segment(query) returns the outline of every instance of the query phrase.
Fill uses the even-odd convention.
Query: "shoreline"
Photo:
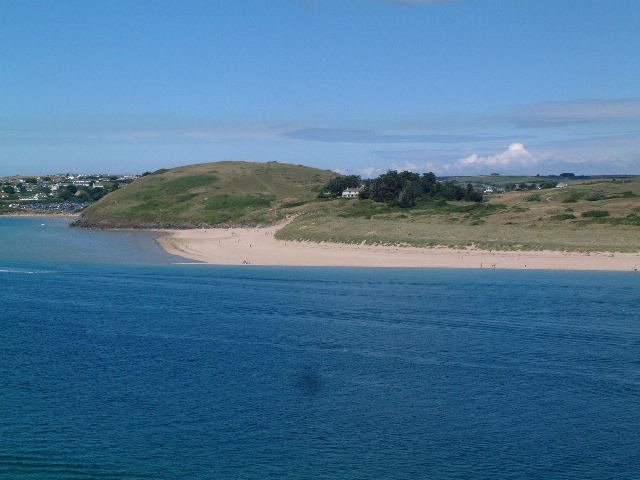
[[[181,230],[158,230],[161,234],[156,241],[167,253],[210,265],[302,266],[345,267],[432,268],[547,270],[615,271],[640,271],[640,253],[594,252],[589,253],[554,251],[490,251],[468,248],[385,246],[353,244],[319,243],[303,241],[275,240],[275,233],[287,223],[286,221],[269,227],[241,228],[220,228]]]
[[[33,212],[15,213],[4,213],[0,214],[0,218],[6,217],[7,218],[45,218],[49,217],[58,218],[78,218],[81,214],[67,213],[37,213]]]

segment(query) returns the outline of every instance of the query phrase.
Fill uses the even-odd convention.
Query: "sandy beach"
[[[425,248],[302,242],[275,240],[275,234],[285,223],[262,228],[225,228],[166,231],[158,238],[158,242],[168,253],[207,264],[226,265],[319,266],[372,267],[524,269],[626,271],[640,271],[640,253],[588,253],[545,251],[489,251],[474,249]]]

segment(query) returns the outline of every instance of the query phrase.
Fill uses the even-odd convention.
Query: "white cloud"
[[[454,164],[459,170],[470,169],[476,169],[485,167],[500,168],[508,170],[515,168],[519,168],[536,165],[537,161],[529,151],[525,147],[522,143],[512,143],[505,152],[487,156],[480,156],[475,153],[459,160]]]

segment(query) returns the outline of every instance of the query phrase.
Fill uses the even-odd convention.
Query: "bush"
[[[531,202],[540,202],[541,200],[541,195],[536,193],[531,195],[526,198],[526,201]]]
[[[574,191],[570,193],[568,197],[563,200],[563,203],[575,203],[582,198],[582,194],[579,192]]]
[[[571,214],[559,214],[550,217],[551,220],[558,220],[562,221],[565,220],[574,219],[576,218],[575,215]]]
[[[611,214],[607,211],[603,210],[591,210],[582,213],[582,217],[593,218],[598,218],[607,217]]]
[[[595,201],[604,200],[607,196],[601,192],[594,192],[589,194],[584,198],[588,201]]]

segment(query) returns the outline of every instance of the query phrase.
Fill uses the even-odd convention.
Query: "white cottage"
[[[349,199],[355,199],[359,197],[359,189],[357,188],[346,188],[342,193],[342,198]]]

